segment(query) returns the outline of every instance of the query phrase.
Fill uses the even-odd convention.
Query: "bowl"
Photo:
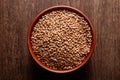
[[[38,64],[38,65],[47,70],[52,72],[59,73],[66,73],[74,71],[78,69],[84,65],[90,58],[93,53],[93,52],[95,45],[95,34],[93,26],[90,20],[89,19],[84,13],[77,9],[69,6],[60,5],[58,6],[54,6],[46,9],[40,12],[34,19],[29,27],[28,34],[28,47],[31,54],[33,58]],[[39,59],[38,61],[38,58],[34,52],[32,48],[31,39],[31,35],[33,28],[38,21],[42,16],[42,15],[46,15],[45,14],[55,10],[65,10],[63,9],[68,10],[74,12],[78,14],[83,17],[84,17],[85,20],[89,25],[91,27],[92,41],[90,49],[90,51],[84,59],[81,64],[71,69],[67,70],[58,70],[52,69],[43,64]]]

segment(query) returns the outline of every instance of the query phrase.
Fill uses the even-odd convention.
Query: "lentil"
[[[81,16],[76,13],[66,10],[56,10],[51,12],[50,12],[42,16],[33,28],[33,29],[31,37],[32,49],[33,47],[34,52],[37,56],[38,58],[42,63],[50,68],[60,70],[68,70],[77,66],[81,64],[84,59],[90,51],[90,47],[92,42],[92,38],[91,29],[87,21],[85,21],[84,17]]]

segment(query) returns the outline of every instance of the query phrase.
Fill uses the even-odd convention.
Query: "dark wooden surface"
[[[0,80],[120,80],[120,0],[0,0]],[[66,74],[57,74],[49,72],[45,70],[38,66],[36,62],[34,61],[29,53],[29,51],[27,45],[27,34],[29,26],[34,17],[42,10],[49,7],[56,5],[66,5],[75,7],[82,11],[89,17],[93,24],[95,29],[97,38],[96,45],[94,52],[94,53],[89,61],[80,69],[74,72]]]

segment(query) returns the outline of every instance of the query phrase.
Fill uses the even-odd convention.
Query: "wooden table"
[[[120,80],[120,0],[0,0],[0,80]],[[44,9],[55,5],[65,5],[72,6],[76,8],[77,8],[83,12],[89,17],[93,24],[95,29],[97,38],[96,45],[94,52],[91,59],[84,66],[78,70],[74,72],[66,74],[57,74],[49,72],[45,70],[38,66],[38,64],[34,61],[29,53],[28,47],[27,44],[27,34],[29,26],[34,17],[41,11]]]

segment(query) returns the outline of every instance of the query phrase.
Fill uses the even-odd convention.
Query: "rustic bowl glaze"
[[[77,9],[69,6],[59,5],[61,6],[54,6],[46,9],[42,11],[36,16],[32,22],[32,23],[29,28],[28,35],[28,47],[33,58],[40,66],[49,71],[57,73],[66,73],[74,71],[81,67],[88,61],[92,54],[95,46],[95,34],[93,26],[90,20],[89,19],[84,13]],[[56,10],[62,10],[60,9],[64,10],[63,9],[71,11],[76,13],[79,14],[79,15],[84,17],[84,18],[88,23],[91,28],[92,38],[92,42],[91,46],[90,51],[85,58],[81,64],[76,67],[69,70],[55,70],[50,68],[46,66],[39,60],[38,59],[36,55],[33,51],[31,42],[31,38],[29,37],[31,37],[31,33],[34,26],[42,16],[43,15],[49,12]]]

